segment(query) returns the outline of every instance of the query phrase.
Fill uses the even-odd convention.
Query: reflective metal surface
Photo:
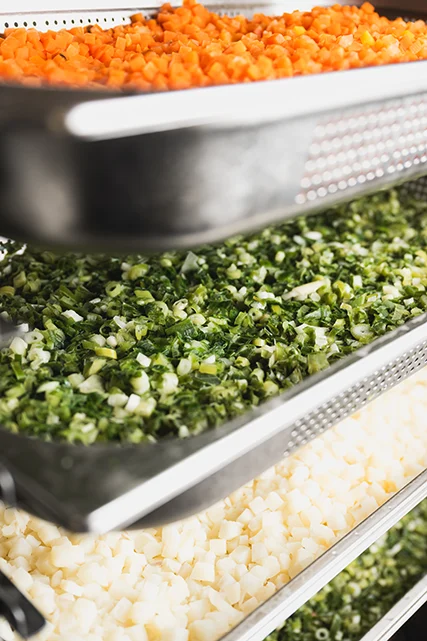
[[[33,636],[42,630],[46,623],[44,618],[2,572],[0,572],[0,617],[4,617],[10,625],[23,639],[27,639]]]

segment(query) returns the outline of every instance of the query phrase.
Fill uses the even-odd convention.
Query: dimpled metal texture
[[[70,29],[78,27],[97,24],[105,29],[120,25],[129,23],[129,18],[132,12],[122,11],[111,11],[103,10],[97,12],[89,11],[43,12],[42,14],[32,13],[13,13],[1,16],[0,31],[10,28],[34,28],[40,31],[58,31],[62,29]],[[153,13],[148,10],[144,11],[147,16]]]
[[[285,457],[307,443],[320,434],[334,426],[339,422],[361,409],[365,405],[427,365],[427,340],[410,350],[369,376],[358,382],[345,391],[295,422],[291,434],[291,438],[284,453]]]
[[[394,178],[398,174],[417,167],[422,171],[422,167],[427,161],[427,93],[412,97],[387,101],[379,105],[374,105],[370,110],[353,108],[342,113],[322,118],[316,128],[306,163],[300,191],[295,200],[300,205],[319,200],[329,195],[333,195],[371,183],[374,190],[376,180],[382,180],[387,177]]]
[[[35,11],[31,13],[18,11],[13,8],[6,14],[2,13],[0,17],[0,33],[9,28],[34,28],[40,31],[56,31],[97,24],[103,29],[113,28],[123,24],[129,24],[131,16],[136,13],[142,13],[146,19],[155,16],[163,2],[155,2],[145,6],[137,5],[130,8],[107,10],[109,9],[89,10],[46,11],[40,12]],[[249,3],[239,6],[239,3],[221,4],[202,2],[213,11],[219,14],[225,14],[233,17],[242,14],[249,16],[258,11],[271,14],[281,14],[284,10],[291,11],[297,8],[308,11],[313,5],[309,2],[302,3],[303,8],[297,7],[293,1],[278,4],[274,3],[261,3],[256,5]],[[173,7],[182,3],[180,2],[172,2]],[[326,4],[324,1],[318,4]]]

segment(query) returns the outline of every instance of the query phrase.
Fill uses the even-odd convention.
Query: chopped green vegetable
[[[390,609],[401,598],[427,573],[427,501],[424,501],[403,519],[369,549],[359,557],[285,622],[281,628],[267,637],[266,641],[315,641],[319,640],[342,641],[359,641]]]
[[[184,424],[187,435],[200,433],[242,413],[317,372],[351,352],[427,310],[427,203],[409,198],[401,189],[374,195],[322,214],[297,220],[247,237],[233,238],[219,246],[206,246],[194,252],[173,252],[149,258],[138,255],[124,258],[69,254],[59,255],[6,242],[7,255],[0,264],[0,307],[4,314],[31,327],[24,341],[18,341],[0,353],[0,422],[7,428],[45,438],[87,443],[111,440],[126,442],[156,440],[169,435],[180,436]]]

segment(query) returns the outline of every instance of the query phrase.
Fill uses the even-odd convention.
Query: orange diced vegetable
[[[371,47],[375,44],[375,40],[372,36],[368,31],[364,31],[361,37],[361,41],[363,45],[370,47]]]
[[[379,15],[370,3],[364,3],[361,7],[337,5],[313,8],[310,12],[297,11],[279,16],[257,14],[252,17],[219,15],[193,0],[184,0],[183,6],[176,8],[164,3],[155,18],[145,19],[142,14],[133,15],[129,24],[120,24],[105,30],[99,24],[39,33],[36,29],[8,28],[0,39],[0,78],[37,86],[42,82],[79,87],[149,90],[159,91],[209,85],[256,81],[383,64],[427,59],[427,24],[421,20],[411,23],[401,19],[392,21]]]

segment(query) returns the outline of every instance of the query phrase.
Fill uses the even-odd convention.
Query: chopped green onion
[[[164,437],[196,434],[215,427],[276,395],[420,314],[427,312],[427,205],[399,189],[379,193],[314,216],[300,218],[246,237],[232,238],[220,245],[201,247],[195,252],[170,252],[149,258],[139,255],[121,257],[49,252],[5,241],[6,256],[1,260],[0,314],[31,328],[0,352],[0,396],[9,400],[0,405],[0,425],[50,440],[59,439],[89,443],[94,440],[132,442],[154,441]],[[36,392],[51,381],[59,385],[49,393]]]

